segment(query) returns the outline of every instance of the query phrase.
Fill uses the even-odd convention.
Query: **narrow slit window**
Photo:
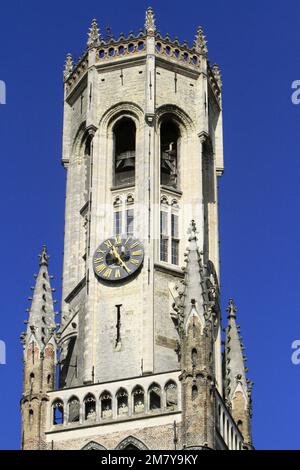
[[[160,216],[160,230],[161,234],[160,239],[160,257],[161,261],[163,261],[167,262],[168,260],[168,213],[165,211],[161,211]]]
[[[118,235],[122,233],[122,212],[120,211],[116,211],[114,214],[114,235]]]
[[[174,214],[171,214],[171,229],[172,247],[172,251],[171,255],[172,259],[171,260],[172,264],[177,265],[179,264],[179,245],[178,224],[178,215]]]
[[[127,235],[133,235],[134,229],[134,210],[132,209],[127,209],[126,212],[126,231]]]

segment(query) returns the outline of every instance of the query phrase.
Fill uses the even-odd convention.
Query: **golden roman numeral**
[[[135,265],[139,265],[139,260],[135,259],[130,259],[130,262]]]
[[[142,250],[138,250],[134,251],[130,254],[132,254],[132,256],[137,256],[142,255]]]
[[[107,269],[103,274],[103,276],[107,278],[111,276],[112,270],[111,268]]]
[[[118,269],[116,269],[115,272],[115,278],[120,278],[121,276],[120,270]]]
[[[100,249],[99,248],[96,252],[98,253],[105,254],[106,252]]]
[[[106,269],[107,266],[104,264],[103,264],[96,266],[95,269],[97,273],[99,273],[103,271],[105,269]]]
[[[130,239],[131,241],[131,237],[128,237],[125,242],[124,245],[126,245],[127,244]]]
[[[105,241],[105,245],[109,248],[113,247],[112,246],[112,244],[110,240],[106,240],[108,241]]]
[[[98,263],[103,262],[104,258],[102,257],[98,257],[100,258],[95,258],[94,261],[94,263]]]
[[[139,242],[137,241],[135,242],[131,245],[130,244],[130,248],[133,248],[139,245]]]
[[[115,243],[116,245],[120,245],[121,243],[121,238],[118,234],[115,238]]]

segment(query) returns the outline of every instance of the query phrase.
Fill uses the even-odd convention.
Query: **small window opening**
[[[120,389],[117,393],[117,411],[118,415],[127,415],[128,413],[128,394],[126,390],[124,389]]]
[[[108,392],[103,392],[100,399],[101,405],[101,416],[103,419],[112,417],[112,398],[110,393]]]
[[[68,417],[69,423],[78,422],[79,422],[80,416],[80,404],[79,400],[75,397],[72,397],[69,401],[68,406],[69,404],[69,410]]]
[[[138,387],[134,390],[133,395],[133,399],[134,413],[140,413],[144,412],[144,392],[142,388],[140,387]]]
[[[84,400],[84,408],[85,412],[84,414],[85,420],[95,420],[96,416],[96,402],[95,398],[92,394],[88,394]]]
[[[175,382],[171,381],[167,383],[165,387],[166,399],[166,408],[171,411],[175,410],[177,407],[177,402],[178,404],[177,397],[177,386]]]
[[[64,406],[62,401],[60,400],[56,400],[53,405],[53,425],[59,425],[63,424],[64,420]]]
[[[149,391],[149,406],[150,410],[156,410],[161,408],[161,388],[156,384],[154,384],[150,386]]]

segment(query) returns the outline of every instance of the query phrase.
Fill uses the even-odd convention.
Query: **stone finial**
[[[73,70],[74,65],[73,62],[72,55],[69,53],[68,52],[66,59],[64,69],[64,78],[67,79]]]
[[[48,266],[48,263],[49,257],[47,253],[47,250],[46,245],[43,245],[41,254],[39,254],[40,261],[39,264],[41,266]],[[33,291],[35,288],[34,286]]]
[[[107,25],[105,35],[105,41],[108,42],[109,42],[114,39],[114,34],[113,36],[112,30],[110,26],[111,25]]]
[[[93,19],[89,30],[88,37],[87,45],[89,49],[96,47],[98,47],[100,44],[100,33],[96,19]]]
[[[227,306],[226,310],[229,314],[227,319],[232,318],[236,319],[236,315],[235,315],[238,309],[237,308],[234,303],[233,299],[231,297],[229,300],[228,308]]]
[[[191,220],[190,225],[188,231],[189,237],[189,241],[196,240],[197,242],[197,231],[196,224],[194,220]]]
[[[216,64],[214,64],[212,68],[212,70],[214,77],[217,82],[219,87],[221,88],[222,86],[222,81],[220,69],[218,65]]]
[[[203,27],[199,26],[195,37],[194,46],[196,51],[200,54],[204,56],[206,56],[208,52],[207,46],[207,42],[202,28]]]
[[[151,7],[148,7],[146,11],[145,29],[146,29],[147,34],[152,35],[154,34],[156,29],[155,22],[155,16],[153,11]]]

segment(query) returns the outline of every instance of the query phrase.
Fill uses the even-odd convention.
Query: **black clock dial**
[[[141,242],[137,239],[131,236],[124,238],[120,236],[116,236],[107,239],[101,243],[95,252],[93,259],[93,265],[96,276],[107,281],[120,281],[127,278],[132,275],[141,267],[144,256],[144,250]]]

